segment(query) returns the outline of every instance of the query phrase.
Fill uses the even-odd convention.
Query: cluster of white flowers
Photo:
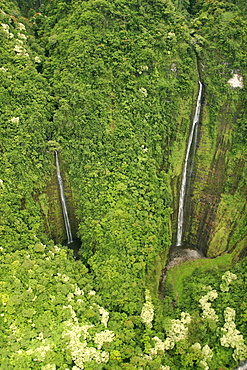
[[[23,46],[23,41],[19,39],[16,40],[16,46],[15,44],[14,51],[18,54],[16,55],[20,55],[29,56],[29,55],[26,50]]]
[[[10,119],[10,122],[17,124],[19,123],[19,119],[21,118],[18,117],[14,117]]]
[[[222,279],[222,284],[220,284],[220,288],[222,292],[228,292],[230,288],[229,287],[230,283],[235,280],[237,279],[237,275],[234,274],[229,271],[227,271],[223,274]]]
[[[96,293],[94,290],[90,290],[88,293],[89,296],[93,296],[97,294]]]
[[[107,325],[109,318],[109,314],[103,307],[99,307],[99,312],[101,316],[101,322],[106,328],[107,326]]]
[[[18,35],[19,38],[22,39],[27,40],[27,36],[24,34],[19,32]]]
[[[165,341],[166,342],[164,342],[156,336],[152,338],[155,343],[155,344],[154,348],[151,348],[150,351],[151,355],[156,355],[160,352],[163,352],[163,354],[165,350],[170,350],[168,349],[172,348],[169,344],[167,340],[169,339],[167,337]]]
[[[144,359],[152,361],[153,359],[151,355],[143,354],[141,354],[141,357],[146,358]]]
[[[67,299],[70,303],[74,298],[74,294],[72,293],[68,293],[67,298]]]
[[[174,39],[176,36],[177,35],[173,32],[169,32],[167,35],[167,38],[170,39]]]
[[[190,347],[198,351],[199,351],[202,357],[202,361],[201,359],[200,363],[204,368],[204,370],[209,370],[209,367],[207,363],[207,360],[212,358],[213,356],[213,352],[208,345],[206,345],[203,347],[201,347],[201,344],[197,342]]]
[[[74,300],[75,296],[80,297],[84,296],[84,291],[79,288],[77,284],[71,284],[71,288],[75,291],[68,293],[67,298],[68,301],[70,302]],[[58,274],[63,282],[68,282],[70,278],[65,275]],[[77,302],[83,302],[83,300],[81,299],[77,299]]]
[[[225,322],[224,326],[220,329],[224,334],[220,339],[221,345],[225,347],[230,347],[234,349],[235,349],[233,356],[234,360],[239,361],[244,360],[247,356],[247,346],[245,345],[243,335],[239,332],[241,331],[237,330],[234,321],[236,314],[235,310],[229,307],[227,307],[224,312]]]
[[[63,282],[68,282],[70,279],[67,275],[63,274],[62,273],[61,278]]]
[[[139,89],[139,91],[144,98],[145,98],[149,95],[148,94],[146,89],[142,87],[142,88]]]
[[[0,71],[7,72],[8,70],[9,69],[2,66],[0,69]]]
[[[56,365],[54,364],[48,364],[43,366],[42,365],[41,370],[56,370]]]
[[[167,337],[164,342],[157,337],[153,337],[152,339],[153,339],[155,343],[155,347],[150,350],[151,355],[156,355],[160,352],[174,348],[176,342],[177,342],[186,338],[188,334],[188,326],[191,322],[191,318],[189,314],[182,311],[181,316],[181,320],[177,319],[172,319],[171,322],[171,328],[168,330]]]
[[[201,350],[201,344],[197,342],[195,343],[191,346],[191,348],[196,350],[199,351]]]
[[[140,66],[139,70],[138,71],[139,74],[141,74],[146,71],[148,71],[149,67],[146,65],[144,66]]]
[[[218,321],[218,316],[215,311],[211,306],[211,303],[207,301],[212,301],[216,299],[218,296],[218,294],[216,290],[212,290],[211,286],[207,287],[210,289],[208,293],[199,300],[200,305],[201,304],[203,312],[202,315],[202,317],[206,319],[210,319],[216,322]]]
[[[115,336],[114,332],[109,330],[101,331],[92,335],[89,333],[89,329],[94,327],[94,325],[86,324],[80,324],[77,317],[76,318],[76,313],[71,305],[63,306],[64,309],[69,309],[70,311],[71,319],[64,323],[65,329],[62,336],[66,341],[67,338],[67,347],[71,352],[72,357],[75,364],[73,368],[79,370],[84,369],[85,362],[94,360],[97,364],[103,363],[107,363],[109,359],[109,353],[101,349],[104,343],[113,341]],[[91,309],[98,309],[101,315],[101,321],[106,327],[109,317],[109,313],[102,307],[94,303],[93,306],[90,306]],[[72,286],[75,290],[73,295],[80,296],[84,295],[84,293],[76,284],[72,284]],[[95,346],[88,346],[88,341],[94,342]]]
[[[38,336],[37,335],[36,339],[42,341],[44,338],[43,334],[41,331]]]
[[[61,249],[62,248],[57,247],[59,246],[54,245],[54,249],[56,253],[59,253]]]
[[[65,282],[68,282],[70,279],[67,275],[59,273],[56,274],[58,275],[54,277],[57,279],[59,278],[61,281]]]
[[[170,367],[169,366],[165,366],[161,365],[160,370],[170,370]]]
[[[9,25],[7,24],[3,24],[2,22],[1,26],[2,26],[4,31],[8,33],[9,31]]]
[[[213,356],[213,352],[211,348],[207,345],[206,345],[202,348],[202,351],[203,359],[199,362],[203,365],[201,366],[204,366],[204,370],[209,370],[208,363],[207,365],[207,360],[211,359]]]
[[[114,338],[115,335],[113,331],[107,330],[100,332],[95,334],[94,343],[97,345],[97,349],[101,349],[104,343],[107,342],[112,342]]]
[[[79,296],[84,296],[84,291],[83,290],[79,288],[77,284],[74,284],[75,288],[74,293],[74,295]]]
[[[188,325],[190,324],[191,320],[189,313],[182,312],[181,315],[181,320],[177,319],[172,319],[171,321],[172,325],[167,334],[167,335],[171,340],[171,341],[175,343],[181,340],[186,338],[188,333]]]
[[[177,72],[177,68],[175,63],[172,63],[171,68],[170,67],[171,72],[177,73],[175,72]]]
[[[23,49],[22,45],[18,44],[16,44],[14,48],[14,50],[18,55],[22,55],[23,51]]]
[[[76,315],[76,312],[74,311],[72,306],[70,305],[66,306],[63,306],[63,309],[69,309],[70,311],[72,320],[76,323],[78,323],[78,319]]]
[[[234,73],[232,78],[230,78],[227,82],[232,86],[230,87],[236,88],[240,88],[240,89],[244,88],[244,83],[243,76],[239,75],[238,73]],[[232,72],[233,74],[233,71]]]
[[[40,362],[44,361],[45,357],[46,357],[46,353],[51,350],[51,348],[49,344],[45,345],[43,345],[39,347],[34,349],[30,349],[26,351],[26,354],[35,356],[33,358],[34,361],[38,361]]]
[[[11,329],[13,334],[16,334],[17,330],[17,327],[14,323],[10,325],[10,329]]]
[[[18,24],[19,30],[22,30],[20,31],[25,30],[26,30],[25,25],[24,24],[19,22]]]
[[[6,24],[2,23],[1,25],[3,29],[6,34],[7,37],[9,38],[13,38],[14,36],[14,34],[10,32],[9,33],[9,28],[10,28],[8,24]]]
[[[41,63],[41,60],[39,56],[35,56],[34,60],[36,64],[37,63]]]
[[[146,302],[144,304],[142,308],[141,315],[141,319],[143,323],[147,325],[147,327],[151,328],[154,315],[154,307],[151,301],[151,298],[149,290],[146,290],[145,294],[145,298]]]
[[[84,340],[85,340],[89,337],[91,340],[90,334],[89,336],[88,330],[93,327],[95,326],[93,325],[81,325],[75,324],[70,321],[68,321],[64,323],[66,329],[65,330],[63,333],[62,337],[64,338],[67,337],[70,341],[70,343],[68,341],[67,344],[72,344],[71,343],[71,342],[75,342],[80,338]]]
[[[106,342],[111,342],[114,338],[114,333],[108,330],[95,334],[94,341],[98,348],[92,347],[88,347],[87,344],[86,339],[92,339],[87,330],[95,325],[79,325],[78,323],[66,322],[66,329],[63,334],[63,338],[68,338],[69,342],[67,343],[68,347],[71,351],[72,357],[75,364],[75,369],[79,370],[84,369],[84,363],[94,360],[99,364],[102,363],[107,363],[109,359],[109,353],[101,350],[102,345]]]
[[[144,146],[146,145],[142,145],[141,147],[144,153],[148,152],[148,148],[146,147]]]

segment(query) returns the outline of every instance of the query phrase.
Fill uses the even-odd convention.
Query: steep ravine
[[[228,141],[224,139],[224,135],[227,129],[228,124],[226,119],[221,121],[216,135],[216,139],[208,136],[207,106],[203,110],[201,130],[200,131],[200,139],[194,165],[194,179],[190,189],[190,200],[188,203],[188,218],[185,225],[186,233],[185,238],[188,243],[196,246],[206,254],[210,236],[213,229],[213,222],[215,219],[217,208],[220,201],[220,197],[224,187],[226,172],[225,154],[227,149]]]
[[[185,238],[186,244],[195,246],[205,254],[210,257],[214,257],[226,252],[232,252],[235,257],[244,257],[247,251],[245,247],[247,240],[246,231],[246,191],[244,185],[243,173],[245,165],[242,161],[233,156],[234,140],[234,126],[236,119],[236,115],[231,114],[234,110],[232,103],[228,101],[220,108],[218,116],[218,123],[215,127],[213,133],[210,123],[209,115],[210,109],[207,105],[207,100],[201,118],[202,123],[198,148],[195,159],[194,178],[189,193],[189,199],[187,205],[187,211],[188,217],[185,221]]]
[[[39,196],[39,202],[44,215],[46,232],[49,237],[53,239],[55,243],[62,243],[66,241],[66,232],[64,224],[63,214],[60,199],[59,188],[56,173],[56,171],[53,153],[51,153],[51,160],[53,163],[53,170],[50,179],[50,183],[48,183],[44,193]],[[66,175],[66,169],[61,157],[60,155],[61,169],[62,175],[64,183],[64,190],[67,203],[68,211],[73,237],[75,239],[78,227],[78,221],[75,214],[75,203],[71,187],[67,176]]]

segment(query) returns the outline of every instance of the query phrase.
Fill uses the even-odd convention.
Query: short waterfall
[[[69,219],[68,214],[65,197],[64,194],[63,180],[62,179],[60,169],[58,157],[58,153],[56,150],[55,152],[56,166],[57,176],[60,192],[60,196],[62,208],[63,215],[66,232],[67,236],[68,244],[72,243],[73,241],[70,223]]]
[[[188,141],[185,159],[183,171],[182,176],[182,181],[180,190],[179,201],[178,216],[177,237],[176,246],[181,246],[182,242],[183,231],[184,215],[184,203],[186,190],[187,176],[188,176],[187,171],[189,157],[193,140],[197,133],[197,127],[199,119],[201,107],[202,91],[202,84],[199,80],[199,90],[197,99],[196,110],[194,116],[192,125]]]

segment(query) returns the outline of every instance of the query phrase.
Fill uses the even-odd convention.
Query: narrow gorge
[[[69,245],[73,242],[72,230],[71,229],[66,202],[65,196],[64,193],[64,189],[62,177],[61,175],[59,161],[58,157],[58,153],[59,152],[55,151],[55,155],[56,167],[57,177],[59,186],[61,203],[62,207],[64,222],[67,238],[67,243],[65,243]]]
[[[190,177],[193,170],[193,163],[195,154],[195,150],[193,150],[193,146],[195,148],[197,144],[197,135],[198,127],[200,116],[201,109],[202,91],[202,84],[199,79],[199,90],[197,99],[195,112],[190,132],[188,139],[185,157],[182,174],[181,186],[180,187],[178,207],[177,233],[176,242],[176,246],[182,246],[183,235],[183,231],[185,212],[185,207],[187,200],[185,195],[189,193],[188,178]],[[189,161],[192,163],[190,169],[188,169]]]

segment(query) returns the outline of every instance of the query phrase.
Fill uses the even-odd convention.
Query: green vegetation
[[[214,271],[219,269],[220,270],[226,269],[230,267],[232,262],[232,258],[231,254],[226,254],[213,259],[200,259],[198,260],[185,262],[181,265],[176,266],[171,269],[168,274],[166,281],[166,286],[171,285],[177,301],[181,304],[187,297],[187,291],[186,280],[191,279],[191,277],[195,273],[195,269],[196,270],[201,272],[199,273],[208,272],[208,270]]]
[[[191,20],[193,41],[198,54],[201,77],[206,87],[205,103],[203,109],[201,139],[196,159],[196,174],[192,191],[193,197],[190,213],[190,226],[187,237],[187,241],[204,249],[207,244],[209,256],[216,256],[224,252],[232,252],[236,258],[245,255],[243,251],[247,241],[246,236],[246,144],[245,120],[246,102],[246,88],[240,84],[240,87],[232,87],[229,83],[234,75],[237,81],[246,80],[246,37],[245,33],[246,23],[244,15],[246,11],[243,6],[240,11],[236,5],[229,1],[208,1],[200,8],[195,17]]]
[[[15,1],[0,0],[1,77],[0,100],[1,110],[0,125],[1,151],[0,174],[0,234],[1,238],[0,253],[1,274],[0,289],[0,370],[7,370],[81,370],[122,370],[229,369],[247,357],[246,328],[246,259],[236,261],[246,255],[246,88],[232,88],[227,81],[236,73],[246,78],[246,6],[240,1],[103,0],[77,0]],[[211,258],[187,263],[170,270],[166,280],[164,299],[159,298],[158,290],[160,275],[165,265],[175,226],[177,193],[188,133],[197,95],[198,71],[205,87],[205,103],[202,115],[201,141],[197,153],[190,235],[197,246],[199,216],[203,222],[203,202],[214,211],[210,239],[201,239]],[[54,150],[58,150],[74,236],[81,239],[80,261],[74,261],[71,251],[61,245],[65,238],[54,160]]]

